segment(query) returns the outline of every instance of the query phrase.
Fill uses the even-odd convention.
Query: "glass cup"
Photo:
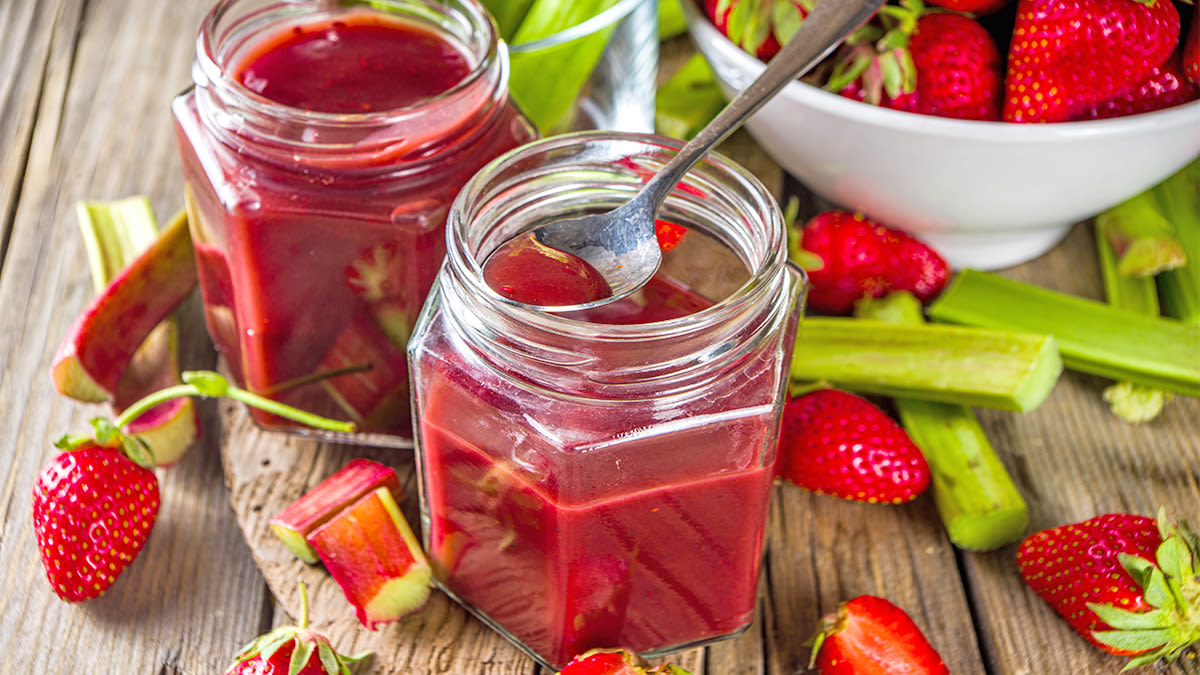
[[[409,344],[424,542],[442,590],[554,671],[586,649],[624,646],[649,657],[739,634],[753,617],[781,410],[805,282],[802,272],[787,263],[784,222],[774,199],[755,177],[716,155],[691,170],[659,211],[667,236],[661,273],[633,297],[584,313],[554,314],[508,300],[484,283],[480,262],[501,243],[542,222],[624,204],[682,145],[657,136],[583,132],[544,139],[507,154],[476,175],[458,195],[448,220],[447,258]]]
[[[329,417],[355,422],[360,430],[345,440],[378,445],[411,446],[411,414],[405,346],[444,255],[446,214],[459,188],[491,159],[534,138],[533,130],[512,104],[507,92],[508,60],[488,13],[474,0],[222,0],[207,16],[198,35],[193,87],[172,101],[208,332],[239,385],[251,391]],[[373,111],[354,88],[378,90],[365,67],[350,68],[354,83],[329,73],[333,87],[306,86],[337,104],[357,101],[358,107],[334,112],[280,103],[250,85],[250,64],[299,58],[285,48],[295,36],[316,35],[326,54],[354,26],[406,36],[402,48],[393,36],[390,46],[400,51],[416,46],[421,54],[458,52],[465,75],[426,80],[411,102]],[[327,435],[268,414],[253,412],[259,426]],[[421,64],[421,78],[437,78],[449,59]],[[308,67],[334,69],[328,57]]]
[[[555,34],[529,41],[522,34],[528,26],[518,29],[509,43],[512,72],[510,89],[518,105],[544,136],[576,130],[610,130],[640,133],[654,132],[654,107],[658,58],[658,0],[608,0],[604,2],[579,2],[578,7],[600,6],[602,10]]]

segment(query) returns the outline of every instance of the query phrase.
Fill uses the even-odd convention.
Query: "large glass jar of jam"
[[[209,333],[238,383],[250,390],[326,416],[355,421],[363,432],[353,440],[392,445],[411,444],[411,417],[405,344],[445,252],[445,216],[459,188],[490,159],[535,137],[507,96],[507,59],[486,12],[473,0],[391,0],[366,2],[315,0],[222,0],[206,18],[198,35],[193,87],[173,101],[190,218]],[[268,428],[289,428],[290,421],[255,412],[255,421]]]
[[[586,132],[537,141],[499,159],[468,183],[450,211],[447,259],[410,343],[424,540],[441,589],[555,671],[575,654],[597,647],[626,647],[651,656],[738,634],[752,621],[786,375],[805,286],[802,274],[786,263],[785,228],[775,200],[754,177],[725,159],[711,158],[692,170],[659,211],[664,263],[657,277],[631,297],[600,307],[558,313],[511,300],[485,282],[482,260],[529,227],[563,217],[604,210],[623,203],[681,146],[659,137]]]

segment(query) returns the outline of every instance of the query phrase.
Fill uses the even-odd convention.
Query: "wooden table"
[[[53,454],[52,440],[83,425],[101,409],[56,396],[47,374],[55,347],[92,292],[73,210],[75,201],[148,194],[162,219],[180,207],[182,189],[168,103],[189,81],[194,33],[211,0],[10,0],[0,5],[0,253],[0,407],[3,468],[0,541],[0,673],[215,673],[247,639],[284,620],[296,599],[288,563],[266,558],[257,525],[268,516],[257,490],[283,480],[287,466],[361,452],[293,438],[268,437],[251,429],[236,409],[204,404],[204,438],[177,467],[160,471],[164,506],[145,551],[105,596],[86,604],[68,605],[52,595],[39,564],[31,524],[29,492],[39,467]],[[804,672],[807,653],[803,643],[822,614],[853,594],[872,593],[889,597],[913,615],[956,674],[1067,675],[1118,671],[1124,661],[1092,649],[1023,586],[1015,570],[1013,547],[983,554],[956,552],[944,535],[929,496],[902,507],[867,506],[814,496],[782,484],[774,494],[759,616],[743,637],[676,656],[676,661],[700,675]],[[1133,427],[1113,420],[1099,396],[1105,381],[1068,372],[1040,410],[1022,415],[981,411],[981,419],[1031,507],[1031,531],[1115,510],[1152,514],[1159,505],[1200,522],[1200,400],[1176,399],[1155,423]],[[347,647],[394,635],[407,642],[393,646],[406,660],[377,662],[375,672],[533,675],[539,669],[529,660],[437,594],[429,608],[388,632],[372,635],[345,623],[349,608],[327,600],[316,604],[315,620]],[[1005,274],[1086,296],[1098,297],[1099,287],[1089,230],[1081,224],[1054,252]],[[184,311],[184,360],[187,368],[212,367],[215,360],[193,300]],[[725,147],[781,194],[784,176],[743,133]],[[1195,651],[1165,673],[1200,673]],[[254,556],[275,584],[282,604],[277,604]],[[685,42],[670,44],[675,61]]]

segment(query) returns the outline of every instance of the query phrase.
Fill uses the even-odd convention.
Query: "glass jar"
[[[322,415],[356,422],[362,432],[347,440],[384,445],[411,445],[411,413],[405,345],[444,255],[446,214],[456,193],[474,172],[502,153],[534,138],[531,126],[509,101],[507,55],[485,10],[473,0],[372,0],[366,2],[315,0],[223,0],[207,16],[198,35],[193,87],[172,101],[208,331],[239,385],[250,390]],[[350,30],[383,32],[391,41],[376,56],[400,59],[388,49],[408,50],[403,59],[428,58],[415,64],[405,103],[375,110],[367,93],[391,94],[394,72],[383,87],[358,60],[346,62],[349,77],[319,90],[314,84],[302,104],[265,88],[260,74],[273,67],[279,82],[302,80],[284,76],[290,69],[310,76],[336,61],[324,57],[303,63],[294,41],[306,35],[322,49],[350,45]],[[263,427],[309,431],[277,417],[254,411],[255,421]]]
[[[547,138],[503,156],[471,180],[450,209],[447,259],[409,344],[424,541],[441,589],[553,670],[588,648],[623,646],[650,657],[740,633],[752,620],[787,372],[805,285],[802,273],[787,263],[784,225],[776,203],[755,177],[717,156],[695,167],[660,209],[665,253],[661,273],[635,296],[586,313],[552,314],[508,300],[484,284],[480,262],[501,243],[535,225],[561,217],[605,210],[625,202],[681,145],[655,136],[586,132]]]

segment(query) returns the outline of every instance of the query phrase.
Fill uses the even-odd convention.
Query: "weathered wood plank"
[[[0,672],[207,673],[219,671],[237,647],[260,630],[266,590],[234,524],[222,483],[211,413],[204,441],[178,466],[160,473],[163,504],[156,528],[144,552],[103,598],[84,604],[70,606],[54,597],[44,578],[32,534],[29,495],[37,470],[53,453],[52,441],[64,432],[81,429],[102,408],[71,403],[55,393],[46,374],[55,347],[92,292],[85,255],[79,241],[73,207],[80,198],[110,199],[137,193],[149,194],[163,219],[183,204],[168,103],[188,81],[194,32],[209,1],[105,0],[34,3],[5,3],[5,61],[31,70],[17,78],[41,80],[40,99],[24,84],[24,93],[5,99],[15,105],[39,104],[13,219],[10,247],[0,277],[0,412],[6,432],[0,440],[0,456],[11,458],[3,470],[3,533],[0,566]],[[188,366],[211,364],[213,357],[192,305],[188,313],[183,358]],[[16,22],[32,8],[40,19]],[[16,118],[15,108],[6,107],[6,123]],[[29,44],[31,52],[12,54]]]
[[[1030,532],[1084,519],[1103,513],[1121,511],[1153,516],[1160,504],[1175,516],[1195,522],[1200,518],[1200,399],[1176,396],[1159,419],[1144,425],[1130,425],[1113,418],[1100,394],[1109,381],[1068,371],[1041,409],[1020,416],[981,410],[980,417],[998,451],[1030,505]],[[994,553],[964,555],[964,564],[988,664],[995,673],[1074,673],[1117,672],[1125,660],[1106,655],[1080,639],[1042,601],[1026,589],[1015,570],[1014,546]],[[1007,276],[1097,300],[1103,295],[1089,226],[1077,226],[1063,244],[1037,260],[1004,272]],[[1174,665],[1159,672],[1200,674],[1195,650]]]

